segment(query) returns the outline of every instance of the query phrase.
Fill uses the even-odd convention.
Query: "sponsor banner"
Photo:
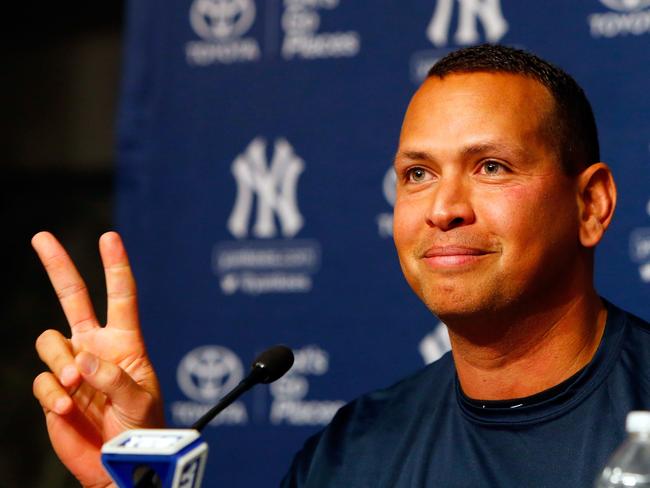
[[[251,295],[273,293],[305,293],[312,290],[314,276],[320,268],[321,248],[319,243],[312,239],[293,239],[303,227],[304,219],[298,206],[297,189],[299,178],[305,167],[304,161],[297,155],[289,142],[284,138],[275,139],[272,156],[267,160],[267,144],[264,138],[256,137],[232,163],[231,170],[237,185],[237,196],[226,226],[228,230],[236,240],[218,242],[214,247],[212,258],[212,269],[219,278],[221,290],[226,296],[239,292]]]
[[[226,64],[258,61],[261,57],[261,48],[257,39],[246,35],[256,21],[257,12],[255,0],[194,0],[191,5],[189,15],[189,22],[194,32],[201,40],[190,41],[186,44],[185,51],[188,64],[198,66],[204,66],[214,64]]]
[[[633,262],[638,263],[639,267],[639,274],[642,281],[646,283],[650,283],[650,228],[638,228],[633,231],[630,238],[630,252]]]
[[[455,49],[461,47],[479,44],[484,42],[495,43],[500,42],[509,30],[509,24],[504,16],[500,0],[437,0],[432,16],[427,26],[425,34],[427,39],[436,49],[419,51],[411,53],[410,64],[410,73],[412,81],[417,85],[425,79],[429,68],[439,59]],[[458,19],[455,26],[452,22],[454,18]]]
[[[451,350],[451,345],[448,332],[447,327],[443,322],[439,322],[434,329],[421,340],[418,347],[419,352],[425,364],[430,364],[437,360],[447,352]]]
[[[639,274],[641,281],[645,283],[650,283],[650,227],[641,227],[633,230],[630,236],[630,255],[632,262],[638,264]],[[647,201],[646,208],[646,213],[650,218],[650,200]]]
[[[650,33],[650,0],[600,0],[601,4],[609,10],[589,14],[587,19],[591,36],[595,38],[613,38],[629,36],[638,36],[645,35]]]
[[[616,174],[620,197],[614,222],[596,256],[600,294],[644,318],[650,318],[650,207],[647,137],[649,126],[647,19],[650,0],[606,0],[523,2],[512,0],[416,0],[412,2],[333,0],[189,0],[179,3],[130,0],[118,148],[117,222],[127,243],[138,280],[143,328],[165,393],[169,421],[182,428],[191,425],[245,374],[255,353],[280,342],[294,348],[297,365],[278,384],[256,388],[216,418],[204,432],[212,450],[206,471],[206,486],[275,486],[305,439],[323,427],[341,404],[371,389],[386,386],[441,356],[450,346],[446,329],[415,297],[402,276],[392,241],[396,176],[390,164],[398,142],[400,122],[409,99],[435,60],[458,48],[492,41],[527,48],[568,70],[583,85],[594,106],[601,137],[601,152]],[[251,456],[266,460],[256,470],[245,469]]]
[[[326,32],[320,31],[321,15],[327,11],[339,8],[340,0],[283,0],[284,9],[281,20],[283,35],[281,52],[283,58],[287,60],[296,59],[303,59],[307,60],[329,58],[348,58],[357,56],[361,47],[361,38],[358,32],[353,30]]]
[[[320,244],[314,240],[289,240],[287,241],[249,241],[223,242],[216,245],[213,254],[213,269],[219,278],[222,292],[227,295],[239,292],[255,295],[267,293],[305,293],[311,291],[313,284],[312,276],[320,269]]]
[[[391,207],[394,207],[396,196],[396,174],[394,168],[391,166],[387,171],[383,179],[382,186],[383,194],[386,201]],[[385,238],[392,238],[393,234],[393,213],[392,212],[382,212],[377,215],[376,218],[377,227],[379,236]]]
[[[256,404],[252,407],[257,411],[268,410],[267,414],[261,416],[254,421],[249,418],[245,397],[229,406],[208,424],[211,427],[227,425],[244,427],[250,423],[293,426],[322,426],[328,424],[336,412],[345,402],[339,398],[335,400],[309,398],[310,377],[322,377],[328,373],[330,366],[330,354],[320,346],[311,344],[294,350],[295,361],[290,371],[283,377],[270,385],[270,403],[260,397],[253,397]],[[215,345],[204,345],[189,351],[182,359],[177,368],[177,385],[188,400],[172,402],[170,406],[172,420],[178,427],[187,427],[193,424],[226,394],[236,387],[245,376],[240,357],[227,347]]]
[[[323,400],[309,399],[309,378],[313,376],[322,376],[328,374],[330,360],[329,353],[316,345],[309,345],[294,351],[295,357],[294,365],[288,374],[271,385],[270,390],[272,398],[272,402],[269,414],[269,422],[273,425],[308,426],[318,426],[327,425],[339,408],[346,403],[342,400]]]
[[[170,407],[172,420],[178,426],[190,426],[211,408],[226,393],[233,389],[244,377],[244,370],[240,358],[229,349],[222,346],[212,345],[206,345],[194,349],[186,354],[178,365],[177,372],[178,387],[189,400],[172,402]],[[248,412],[242,401],[236,401],[210,422],[209,426],[224,425],[244,425],[248,423]]]
[[[186,61],[191,66],[203,66],[258,62],[265,56],[272,59],[278,51],[282,60],[312,60],[357,57],[361,48],[361,37],[358,31],[349,29],[330,31],[321,30],[321,17],[340,7],[341,0],[292,0],[261,2],[253,0],[193,0],[189,13],[189,23],[194,33],[199,39],[190,40],[185,46]],[[250,34],[253,29],[261,34],[254,36]]]

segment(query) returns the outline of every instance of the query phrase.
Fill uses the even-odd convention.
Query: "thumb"
[[[152,402],[151,395],[140,386],[123,370],[118,366],[108,361],[103,360],[89,352],[83,351],[74,358],[78,368],[86,383],[107,396],[115,409],[126,416],[126,421],[138,424],[147,423],[147,418]]]

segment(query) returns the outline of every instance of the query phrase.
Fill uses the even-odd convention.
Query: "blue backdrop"
[[[603,159],[612,164],[621,194],[614,224],[598,253],[597,280],[602,295],[645,318],[650,318],[650,100],[650,0],[517,1],[513,0],[192,0],[132,0],[129,5],[119,130],[118,221],[126,240],[140,286],[143,327],[163,384],[168,421],[174,426],[188,426],[243,375],[254,355],[275,342],[289,344],[297,353],[296,364],[289,376],[271,387],[260,387],[229,409],[205,430],[211,451],[205,486],[252,487],[277,485],[293,455],[309,434],[324,426],[342,403],[365,391],[388,384],[437,357],[447,346],[445,331],[410,291],[401,275],[391,239],[393,188],[390,167],[405,106],[430,64],[454,48],[485,42],[497,42],[529,49],[565,68],[583,85],[593,104],[600,130]]]

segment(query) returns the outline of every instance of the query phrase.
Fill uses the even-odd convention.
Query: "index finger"
[[[84,282],[66,251],[56,238],[50,232],[40,232],[32,238],[32,245],[39,257],[46,271],[56,293],[65,315],[73,333],[80,332],[99,326],[94,311],[86,286]]]

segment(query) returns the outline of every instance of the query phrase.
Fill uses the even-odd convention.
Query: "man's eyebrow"
[[[496,153],[493,155],[503,154],[510,155],[514,154],[516,155],[526,153],[519,145],[506,144],[497,142],[480,142],[482,143],[471,144],[461,148],[460,153],[462,157],[473,156],[486,153]],[[419,150],[403,150],[397,152],[394,158],[394,164],[401,160],[412,161],[434,162],[437,159],[431,152]]]
[[[499,143],[489,142],[482,143],[472,144],[465,147],[460,151],[463,156],[468,156],[491,152],[512,154],[513,153],[524,153],[523,149],[516,145]]]
[[[433,161],[435,160],[434,156],[430,153],[426,151],[406,150],[402,151],[398,151],[394,158],[394,163],[396,163],[400,160],[419,161]]]

